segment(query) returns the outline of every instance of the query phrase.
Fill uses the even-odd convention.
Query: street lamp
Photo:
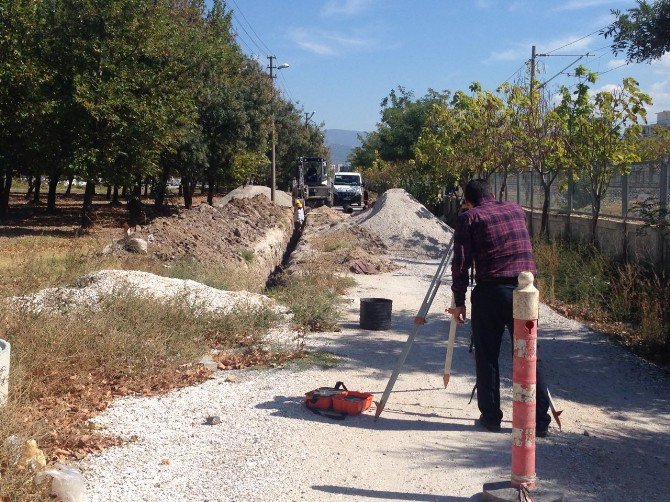
[[[275,203],[276,177],[276,128],[275,123],[274,100],[274,85],[273,83],[272,116],[272,157],[271,180],[271,201]],[[271,83],[276,76],[274,73],[274,69],[279,70],[289,68],[289,64],[285,63],[275,67],[274,64],[275,56],[267,56],[270,62],[268,66],[270,73]]]

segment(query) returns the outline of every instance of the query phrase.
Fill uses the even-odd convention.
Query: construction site
[[[416,338],[380,417],[375,411],[454,231],[401,189],[388,190],[367,209],[350,214],[325,206],[307,211],[304,228],[295,228],[290,195],[278,192],[278,204],[269,202],[267,187],[242,187],[213,206],[204,205],[152,221],[117,237],[94,253],[101,257],[132,258],[121,268],[88,273],[66,284],[4,299],[8,308],[29,316],[84,316],[83,312],[103,308],[107,298],[121,294],[172,306],[185,304],[192,319],[264,307],[273,312],[272,325],[248,352],[249,342],[229,347],[215,344],[179,370],[182,381],[158,380],[150,387],[133,385],[130,375],[108,389],[102,383],[85,382],[56,396],[63,401],[56,405],[43,395],[43,406],[68,411],[49,426],[63,429],[53,432],[42,458],[67,464],[81,474],[87,497],[70,500],[110,501],[163,500],[360,500],[365,499],[458,501],[481,500],[484,483],[509,478],[512,391],[510,341],[505,338],[501,351],[502,434],[493,434],[475,426],[479,412],[471,394],[475,379],[468,322],[456,330],[451,377],[445,389],[442,376],[450,322],[446,309],[451,302],[449,273],[442,276],[427,321]],[[562,411],[560,429],[555,421],[547,438],[536,439],[536,477],[543,490],[560,492],[565,500],[663,500],[670,487],[667,474],[670,446],[670,388],[666,371],[634,355],[594,329],[542,305],[539,314],[539,353],[556,406]],[[270,282],[311,274],[323,267],[348,280],[338,299],[337,317],[332,327],[299,328],[293,311],[278,297],[265,296]],[[186,262],[213,263],[232,272],[244,268],[244,289],[237,291],[133,269],[133,259],[151,261],[154,267],[177,267]],[[361,414],[335,417],[305,407],[305,392],[342,381],[349,388],[372,394],[375,403]],[[383,298],[393,301],[389,330],[361,328],[361,298]],[[143,253],[129,251],[132,238],[144,242]],[[20,444],[4,443],[25,456]],[[92,401],[81,400],[81,393],[93,392]],[[11,348],[20,357],[21,340]],[[145,261],[136,267],[148,271]]]

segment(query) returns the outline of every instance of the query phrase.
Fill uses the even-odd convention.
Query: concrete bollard
[[[518,277],[518,286],[513,293],[514,338],[513,345],[513,403],[512,462],[511,483],[513,487],[522,487],[533,488],[536,484],[535,461],[536,397],[537,332],[537,322],[539,314],[539,292],[533,285],[533,273],[523,271]]]
[[[4,405],[6,403],[8,394],[9,375],[10,363],[10,353],[11,347],[10,343],[4,340],[0,339],[0,405]]]

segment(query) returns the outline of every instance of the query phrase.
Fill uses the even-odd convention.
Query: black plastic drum
[[[360,328],[370,330],[388,330],[391,326],[392,300],[383,298],[361,298],[360,303]]]

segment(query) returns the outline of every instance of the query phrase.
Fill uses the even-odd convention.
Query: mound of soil
[[[378,234],[383,242],[389,250],[404,256],[438,258],[442,256],[454,230],[437,218],[425,207],[403,189],[390,189],[380,196],[371,210],[362,213],[354,218],[357,224]]]
[[[344,213],[334,209],[323,206],[309,211],[306,227],[303,232],[302,240],[294,254],[294,262],[299,263],[332,264],[337,270],[362,274],[377,274],[397,269],[398,265],[381,257],[388,252],[386,245],[376,233],[366,228],[352,223],[352,218]]]
[[[221,264],[235,262],[244,263],[257,244],[269,233],[278,229],[287,233],[291,231],[293,214],[292,210],[272,203],[263,195],[257,195],[251,198],[235,198],[221,207],[214,207],[203,204],[191,210],[181,212],[170,217],[158,218],[132,235],[148,240],[148,253],[165,262],[173,262],[186,258],[209,264]]]
[[[238,187],[227,194],[222,200],[220,206],[224,205],[235,199],[252,198],[258,195],[264,195],[269,201],[271,198],[271,191],[270,187],[257,185],[248,185]],[[275,190],[275,203],[284,207],[292,207],[293,202],[292,197],[289,193],[279,190]]]

